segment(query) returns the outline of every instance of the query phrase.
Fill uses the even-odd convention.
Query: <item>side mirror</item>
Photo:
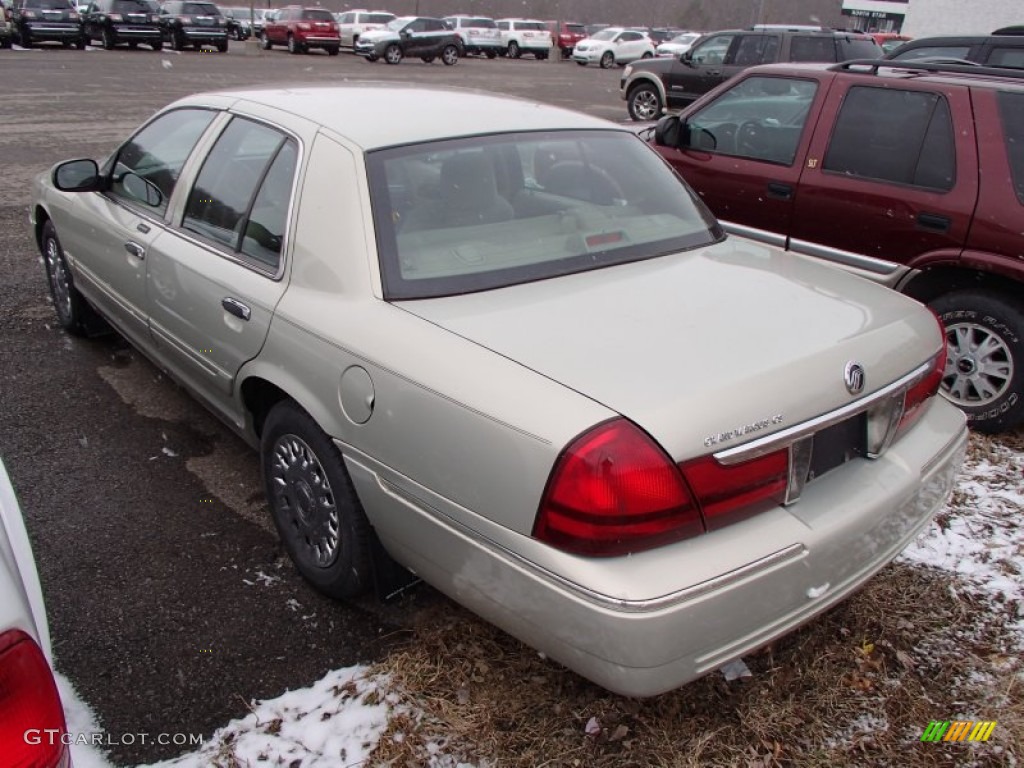
[[[665,146],[676,148],[680,148],[680,140],[685,132],[684,125],[676,115],[670,115],[660,118],[654,127],[654,139],[656,144],[660,146]]]
[[[68,192],[81,192],[98,191],[104,188],[104,181],[100,178],[98,164],[93,159],[81,159],[64,162],[55,167],[52,174],[52,183],[58,190]]]
[[[147,206],[155,208],[160,206],[164,198],[162,193],[157,186],[150,181],[132,172],[126,172],[120,181],[124,191]]]
[[[680,58],[680,62],[688,66],[695,66],[693,60],[692,51],[688,50],[681,54]]]

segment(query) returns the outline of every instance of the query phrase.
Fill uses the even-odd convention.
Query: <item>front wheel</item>
[[[508,44],[507,51],[507,55],[511,58],[520,58],[521,54],[520,46],[514,41],[512,41]]]
[[[442,50],[441,57],[443,64],[447,66],[455,65],[459,59],[459,55],[457,47],[453,45],[448,45]]]
[[[588,62],[584,61],[577,60],[576,63],[580,66],[586,67],[585,66],[588,64],[586,63]]]
[[[396,65],[400,63],[403,57],[402,49],[396,44],[391,44],[384,50],[384,59],[387,64],[392,65]]]
[[[1020,306],[1001,296],[975,291],[966,290],[949,293],[930,302],[930,306],[938,315],[946,330],[947,361],[939,392],[966,413],[970,426],[979,431],[991,434],[1009,430],[1024,422],[1024,314]]]
[[[636,87],[631,91],[627,101],[627,109],[630,116],[634,121],[648,121],[657,119],[661,115],[662,107],[660,95],[653,85],[644,84]]]
[[[647,52],[644,52],[641,58],[644,59],[650,59],[654,57],[653,53],[649,51],[645,51]]]
[[[64,330],[74,335],[82,336],[87,335],[89,325],[96,322],[97,316],[75,287],[73,278],[68,266],[53,223],[48,220],[43,224],[41,244],[48,282],[58,322]]]
[[[369,587],[371,576],[371,529],[357,497],[337,447],[309,415],[294,402],[287,399],[275,406],[268,415],[261,437],[261,468],[265,490],[277,530],[300,574],[322,592],[334,598],[353,597]]]
[[[606,51],[601,57],[599,63],[601,68],[607,69],[613,66],[615,62],[614,54],[610,51]]]
[[[287,48],[290,54],[298,54],[302,53],[302,47],[295,39],[293,35],[289,35],[287,39]]]
[[[264,50],[270,50],[272,46],[271,42],[265,32],[261,34],[260,39],[261,48]]]
[[[184,36],[180,31],[172,32],[171,46],[173,51],[181,51],[185,50],[187,43]]]

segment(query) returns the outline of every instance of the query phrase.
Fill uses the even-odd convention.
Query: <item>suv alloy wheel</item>
[[[660,95],[654,85],[643,83],[634,88],[627,99],[627,109],[631,118],[636,121],[644,121],[655,120],[662,114],[663,108]]]

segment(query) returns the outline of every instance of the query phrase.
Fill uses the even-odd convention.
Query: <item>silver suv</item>
[[[363,32],[385,28],[387,24],[395,18],[395,14],[385,11],[352,10],[336,15],[338,26],[341,47],[353,48],[359,37]]]
[[[497,23],[492,18],[456,15],[443,18],[444,23],[452,30],[456,32],[462,40],[465,53],[470,54],[476,53],[485,55],[492,59],[502,52],[503,47]]]

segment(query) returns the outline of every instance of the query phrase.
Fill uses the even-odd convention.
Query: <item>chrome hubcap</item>
[[[55,239],[51,237],[46,242],[45,252],[50,278],[51,287],[57,310],[62,318],[70,318],[71,310],[71,295],[68,277],[58,245]]]
[[[656,95],[647,90],[642,90],[634,96],[634,110],[638,117],[646,120],[652,119],[657,115],[658,109],[658,101]]]
[[[1010,385],[1014,373],[1013,360],[1008,346],[1000,336],[985,327],[968,323],[960,323],[947,326],[947,359],[942,382],[942,390],[948,399],[960,406],[979,406],[996,400],[1004,394]]]
[[[330,566],[336,559],[338,554],[340,523],[335,498],[325,472],[316,455],[305,442],[295,435],[287,434],[278,439],[272,450],[270,473],[273,501],[280,520],[297,548],[301,557],[314,566],[322,568]]]

